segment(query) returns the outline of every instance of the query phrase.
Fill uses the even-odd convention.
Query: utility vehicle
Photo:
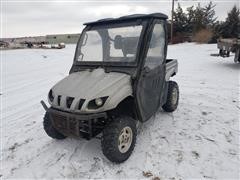
[[[169,80],[172,76],[176,75],[178,67],[177,60],[170,59],[166,59],[168,38],[167,37],[167,16],[160,13],[144,14],[131,15],[118,18],[104,19],[93,22],[87,23],[82,32],[76,48],[74,60],[69,75],[58,83],[49,91],[48,100],[51,107],[48,107],[42,100],[41,102],[46,111],[43,123],[47,135],[56,139],[63,139],[69,136],[79,137],[84,138],[89,140],[99,134],[101,135],[101,143],[103,154],[112,162],[120,163],[128,159],[134,148],[136,140],[137,130],[136,124],[139,122],[144,122],[148,120],[162,107],[165,111],[170,112],[174,111],[178,107],[179,91],[177,83]]]

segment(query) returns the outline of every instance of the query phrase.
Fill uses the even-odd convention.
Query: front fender
[[[94,113],[103,112],[116,108],[120,102],[129,96],[132,96],[132,88],[131,84],[130,77],[126,77],[109,87],[99,93],[93,98],[88,99],[87,102],[83,108],[82,112],[87,113]],[[108,96],[108,97],[103,107],[101,107],[98,109],[89,109],[88,110],[87,105],[89,101],[98,97],[106,97],[104,96]]]
[[[109,97],[108,101],[107,101],[105,106],[105,110],[110,110],[116,108],[119,104],[120,103],[126,98],[130,96],[133,96],[132,89],[132,87],[131,86],[127,86],[125,87],[124,87],[120,89],[116,92],[112,95],[114,96]]]

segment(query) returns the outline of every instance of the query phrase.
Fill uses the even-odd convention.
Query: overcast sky
[[[30,36],[51,34],[72,33],[80,33],[83,27],[84,22],[92,21],[103,18],[114,17],[137,13],[148,13],[161,12],[170,15],[171,9],[171,0],[158,0],[153,1],[149,0],[134,0],[113,1],[106,0],[90,1],[65,1],[27,0],[1,0],[1,37],[9,37]],[[235,4],[239,6],[238,0],[212,0],[216,5],[216,15],[220,21],[226,18],[227,14]],[[196,6],[199,2],[203,5],[207,4],[210,1],[204,0],[179,0],[175,3],[180,3],[183,9],[192,5]]]

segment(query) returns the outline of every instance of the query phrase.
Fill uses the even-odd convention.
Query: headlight
[[[52,89],[49,91],[48,97],[51,102],[53,102],[54,98],[54,95]]]
[[[106,101],[108,97],[107,95],[106,97],[102,97],[91,100],[88,104],[88,109],[97,109],[103,106]]]
[[[98,106],[102,106],[103,104],[103,100],[101,98],[97,98],[96,100],[95,98],[95,104]]]

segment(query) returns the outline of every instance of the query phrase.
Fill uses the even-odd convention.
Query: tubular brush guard
[[[55,128],[61,133],[67,136],[80,137],[82,137],[88,140],[89,140],[93,137],[94,137],[102,131],[106,122],[104,121],[108,118],[107,117],[106,113],[88,114],[82,114],[72,113],[61,111],[57,109],[52,108],[48,108],[47,112],[50,114],[50,117],[54,127]]]

